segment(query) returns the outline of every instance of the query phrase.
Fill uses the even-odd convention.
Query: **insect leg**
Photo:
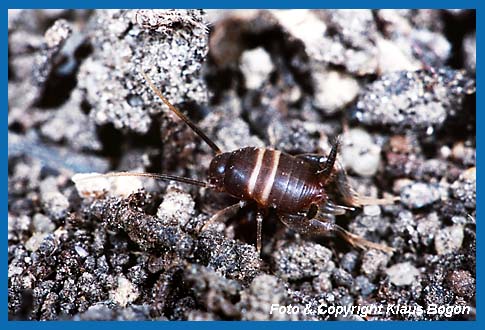
[[[236,215],[237,212],[242,208],[246,206],[246,202],[242,201],[235,204],[229,206],[221,210],[220,210],[216,213],[202,226],[200,230],[201,232],[207,228],[210,225],[217,222],[221,222],[225,221],[231,217]]]
[[[373,242],[365,239],[348,231],[341,227],[337,225],[334,226],[334,231],[352,245],[359,248],[364,249],[369,249],[367,248],[376,249],[388,253],[394,252],[394,249],[386,245]]]
[[[342,205],[335,204],[327,199],[321,206],[320,204],[319,212],[326,214],[338,215],[342,215],[346,213],[348,211],[353,211],[356,209],[355,208]]]
[[[259,210],[258,210],[256,215],[257,231],[257,251],[259,255],[261,253],[262,239],[262,227],[263,215],[261,211]]]
[[[399,197],[393,197],[395,196],[380,199],[376,198],[361,196],[353,189],[348,180],[347,174],[342,164],[337,160],[331,161],[325,156],[317,154],[303,154],[295,156],[304,159],[316,165],[321,169],[322,173],[328,169],[328,164],[334,164],[328,179],[329,185],[333,186],[338,194],[342,197],[343,201],[348,205],[356,207],[360,207],[366,205],[387,205],[399,200]],[[341,207],[345,208],[345,206],[337,206]]]
[[[376,243],[369,241],[346,230],[340,226],[332,222],[324,228],[328,229],[330,226],[330,230],[337,233],[339,235],[352,245],[363,249],[366,248],[372,248],[384,251],[389,253],[393,251],[393,249],[381,244]],[[330,215],[339,215],[345,213],[347,209],[353,210],[353,208],[333,204],[330,200],[322,204],[317,213],[314,219],[309,220],[315,220],[322,223],[329,223],[328,219]],[[320,224],[316,224],[310,221],[312,226],[321,226]]]
[[[386,205],[391,204],[399,200],[399,197],[392,196],[385,198],[376,198],[364,196],[360,196],[350,184],[347,176],[346,172],[341,163],[336,162],[331,175],[332,183],[335,187],[346,204],[351,206],[360,207],[366,205]]]
[[[395,250],[385,245],[371,242],[348,231],[334,223],[329,221],[330,214],[319,212],[316,218],[310,219],[300,215],[279,214],[279,218],[287,227],[300,233],[315,236],[319,236],[336,233],[343,238],[349,243],[354,246],[363,249],[371,248],[383,251],[389,254]]]
[[[316,236],[332,233],[334,229],[334,224],[329,221],[319,221],[314,218],[310,219],[304,215],[284,214],[278,214],[279,219],[284,225],[293,230],[301,234],[306,235],[318,235]]]

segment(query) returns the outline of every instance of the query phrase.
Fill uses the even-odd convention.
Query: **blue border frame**
[[[65,321],[49,322],[36,322],[8,321],[8,281],[7,274],[8,268],[7,253],[8,243],[6,239],[3,244],[4,248],[1,258],[4,271],[0,274],[3,284],[0,289],[3,298],[0,310],[0,325],[4,328],[21,329],[33,327],[40,328],[59,329],[64,326],[68,326],[74,329],[83,329],[94,326],[101,326],[115,329],[124,329],[133,327],[142,328],[158,329],[162,328],[175,329],[197,328],[202,329],[225,329],[229,326],[234,329],[241,329],[249,327],[254,329],[281,328],[289,329],[295,326],[303,329],[340,328],[360,329],[369,327],[406,329],[410,327],[438,329],[444,327],[460,328],[464,327],[477,329],[485,326],[484,317],[477,313],[477,321],[463,321],[401,322],[322,322],[244,322],[135,322],[71,322],[67,325]],[[283,0],[257,1],[253,0],[239,1],[203,1],[184,0],[176,2],[176,8],[473,8],[477,9],[477,58],[481,53],[482,45],[481,41],[482,31],[481,17],[483,18],[480,2],[467,0],[458,1],[444,0],[440,1],[422,0],[367,1],[349,0],[329,0],[322,2],[305,0],[293,1]],[[1,72],[3,89],[4,109],[1,120],[5,138],[0,140],[0,148],[4,151],[2,189],[0,203],[4,221],[2,225],[3,238],[7,237],[8,187],[7,163],[8,155],[7,137],[8,89],[8,64],[7,57],[8,31],[7,24],[9,8],[66,8],[105,8],[156,8],[168,5],[161,2],[145,0],[131,1],[123,0],[113,1],[74,0],[69,2],[56,0],[33,1],[17,0],[0,2],[2,26],[4,26],[3,42],[4,48],[0,55],[2,61]],[[480,245],[477,243],[477,311],[483,307],[481,272],[482,265]],[[482,163],[483,156],[480,151],[481,140],[485,138],[485,132],[477,129],[477,166]],[[485,115],[478,110],[477,117],[477,127],[483,126]],[[477,109],[483,108],[483,98],[480,92],[477,96]],[[477,215],[481,213],[481,194],[477,193]],[[477,87],[481,85],[480,66],[478,63],[477,68]],[[483,180],[480,171],[477,171],[477,185],[481,186]],[[479,220],[477,227],[477,236],[482,232],[483,222]]]
[[[479,7],[479,0],[464,0],[460,1],[452,0],[443,0],[439,1],[433,0],[397,0],[393,1],[375,0],[365,2],[357,0],[329,0],[325,1],[305,0],[296,1],[282,0],[263,0],[229,1],[225,0],[207,1],[181,0],[176,2],[176,8],[212,8],[216,9],[223,8],[324,8],[420,8],[475,8]],[[115,1],[115,0],[104,1],[88,0],[83,1],[77,0],[68,2],[60,0],[45,0],[40,3],[32,0],[23,0],[13,1],[9,0],[1,7],[10,8],[41,8],[45,9],[49,8],[53,9],[62,8],[124,8],[153,8],[168,7],[164,3],[151,0],[139,0],[135,2],[124,0]]]

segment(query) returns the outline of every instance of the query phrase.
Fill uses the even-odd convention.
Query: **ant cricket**
[[[129,176],[149,177],[160,180],[181,182],[226,193],[242,201],[216,212],[202,227],[202,232],[209,224],[228,219],[249,202],[255,202],[257,206],[256,218],[257,230],[257,252],[261,253],[261,234],[264,215],[272,208],[279,220],[290,229],[302,234],[322,235],[336,233],[352,245],[362,249],[371,248],[390,253],[395,250],[385,245],[372,242],[351,233],[330,220],[332,216],[341,215],[365,205],[389,205],[400,198],[396,197],[381,198],[360,197],[350,185],[345,171],[341,164],[336,160],[339,147],[339,139],[335,141],[328,156],[317,154],[308,154],[292,155],[270,148],[245,147],[225,153],[192,121],[165,98],[144,71],[140,72],[152,90],[170,110],[191,128],[216,154],[209,165],[208,182],[184,177],[161,174],[147,173],[119,172],[100,174],[101,177]],[[330,198],[336,192],[346,205],[335,204]],[[94,178],[91,176],[84,179]]]

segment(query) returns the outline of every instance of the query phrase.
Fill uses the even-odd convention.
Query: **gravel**
[[[353,101],[356,99],[360,90],[360,86],[357,79],[355,79],[352,75],[335,70],[320,70],[313,73],[315,85],[315,93],[313,106],[320,110],[327,115],[331,115],[337,113],[342,109],[348,106]]]
[[[160,205],[157,211],[157,217],[163,221],[163,224],[168,226],[173,225],[184,225],[188,223],[192,216],[194,212],[195,203],[190,194],[186,193],[182,190],[176,186],[168,186],[164,199]]]
[[[435,248],[437,253],[441,255],[442,254],[452,253],[458,251],[462,245],[464,237],[463,226],[459,225],[454,225],[452,226],[446,227],[440,230],[436,233],[435,242]]]
[[[207,94],[205,84],[201,76],[201,62],[207,52],[208,35],[201,11],[188,10],[184,13],[167,10],[165,16],[163,11],[153,15],[145,11],[129,11],[111,10],[109,11],[97,11],[89,22],[88,30],[94,53],[80,66],[79,79],[79,86],[85,93],[86,99],[93,107],[90,117],[98,124],[112,123],[118,129],[124,128],[140,133],[148,133],[152,120],[150,114],[158,113],[165,108],[161,100],[157,100],[146,84],[140,73],[144,70],[153,81],[170,81],[170,86],[159,86],[166,97],[176,105],[186,102],[200,104],[207,103]],[[170,29],[177,24],[183,25],[181,29]],[[184,16],[188,19],[179,19]]]
[[[322,273],[329,273],[334,269],[335,265],[331,260],[332,252],[323,246],[310,242],[303,242],[300,244],[290,244],[286,246],[283,246],[275,252],[274,256],[275,268],[277,274],[281,277],[290,280],[296,280],[316,276]]]
[[[429,184],[418,182],[419,183],[414,183],[403,188],[401,194],[401,200],[407,207],[417,209],[425,207],[439,200],[441,196],[437,187]]]
[[[38,213],[33,216],[33,224],[35,232],[44,233],[48,233],[53,231],[56,227],[54,223],[50,220],[50,218],[40,213]]]
[[[474,72],[476,69],[476,37],[475,33],[474,33],[467,36],[463,39],[463,48],[465,59],[465,66],[469,71]]]
[[[474,80],[467,77],[465,73],[447,68],[441,68],[436,71],[425,70],[411,71],[398,71],[383,75],[366,89],[359,97],[355,110],[355,117],[362,124],[373,126],[379,125],[391,126],[394,131],[417,130],[430,130],[442,127],[446,119],[457,115],[457,111],[464,100],[466,95],[474,93]]]
[[[342,140],[345,141],[342,145],[341,150],[342,161],[346,167],[352,169],[357,174],[366,177],[372,177],[377,172],[380,162],[381,148],[372,141],[372,136],[362,129],[356,128],[357,129],[352,129],[342,135]]]
[[[364,297],[366,297],[370,295],[376,290],[376,286],[365,276],[360,275],[355,278],[353,289],[353,292],[360,294]]]
[[[447,276],[447,280],[451,286],[455,294],[462,297],[472,297],[475,293],[476,286],[475,285],[475,280],[472,275],[468,271],[462,270],[454,270]]]
[[[269,79],[269,75],[274,69],[271,59],[269,55],[263,48],[260,47],[253,50],[249,50],[244,52],[241,56],[241,70],[244,74],[246,87],[249,89],[257,89],[261,87],[265,81]]]
[[[362,258],[361,270],[363,274],[372,278],[376,276],[379,270],[385,267],[389,261],[389,256],[383,252],[375,250],[370,250],[365,252]]]
[[[450,186],[453,196],[463,202],[466,207],[471,210],[474,210],[476,206],[476,168],[472,167],[462,172],[458,180],[457,180]]]
[[[116,289],[110,292],[110,299],[117,304],[122,307],[126,307],[127,305],[132,303],[138,298],[139,294],[137,287],[135,286],[128,280],[123,276],[117,277],[117,285]]]
[[[386,273],[389,277],[391,282],[392,283],[397,286],[403,286],[410,285],[419,279],[420,271],[413,265],[409,262],[405,262],[396,264],[386,269]]]

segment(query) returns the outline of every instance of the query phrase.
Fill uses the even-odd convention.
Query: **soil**
[[[11,320],[474,320],[476,316],[476,134],[475,77],[476,55],[475,10],[209,10],[9,10],[8,219],[8,313]],[[300,235],[288,229],[270,211],[263,224],[263,247],[260,255],[256,250],[255,208],[251,203],[226,221],[201,228],[217,211],[239,201],[227,195],[195,186],[136,177],[95,177],[81,180],[79,174],[131,171],[169,174],[204,180],[214,152],[168,109],[149,87],[141,72],[145,72],[168,100],[195,122],[224,152],[247,146],[272,147],[291,154],[330,152],[330,144],[340,136],[341,146],[339,157],[353,186],[362,196],[397,196],[401,199],[392,205],[360,207],[333,220],[355,234],[394,248],[394,254],[355,248],[338,237]],[[383,313],[318,313],[320,306],[386,306]],[[292,306],[298,313],[271,312],[272,306]],[[432,306],[445,306],[454,313],[430,313]],[[469,307],[469,313],[455,312],[461,307]]]

